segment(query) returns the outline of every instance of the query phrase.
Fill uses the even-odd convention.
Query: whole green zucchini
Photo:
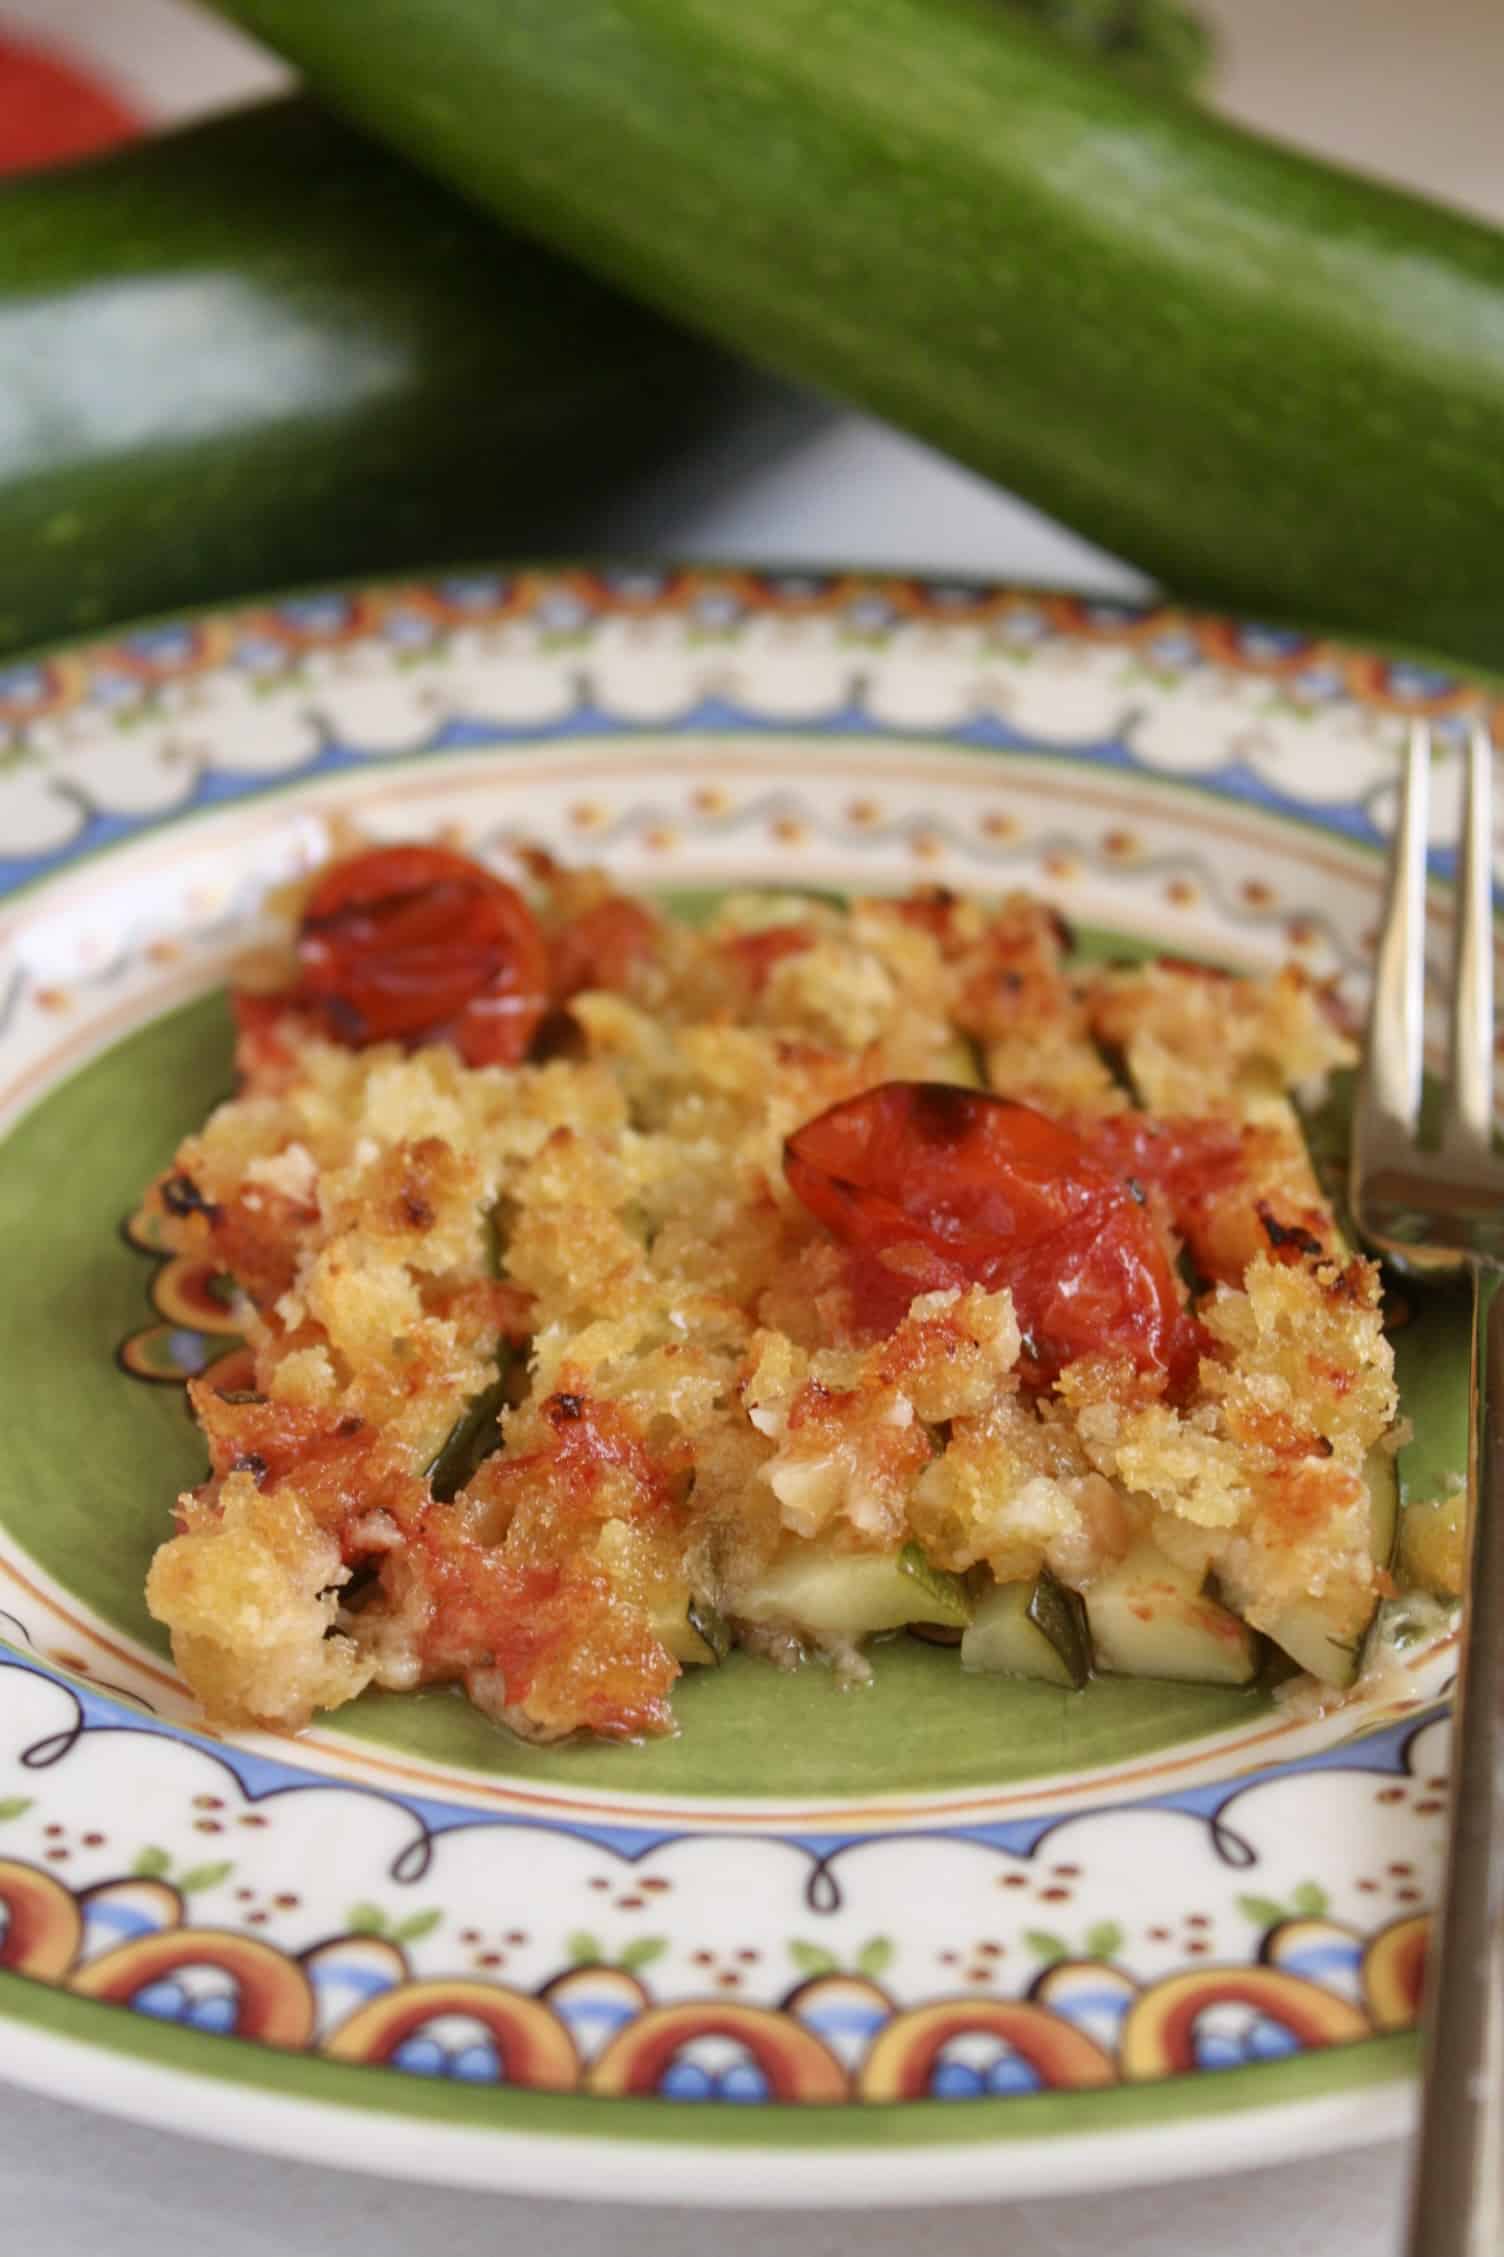
[[[1504,236],[1409,195],[1348,176],[1122,80],[989,0],[369,0],[216,0],[227,13],[294,59],[323,94],[458,188],[648,300],[768,365],[860,401],[974,465],[1185,593],[1495,661],[1504,660]]]
[[[781,389],[533,243],[511,236],[305,99],[284,99],[0,191],[0,649],[91,628],[111,620],[315,579],[586,545],[610,535],[603,505],[713,436],[717,465],[728,470],[808,417]]]

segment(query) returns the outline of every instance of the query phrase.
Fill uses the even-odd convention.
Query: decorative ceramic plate
[[[922,879],[1042,889],[1088,934],[1267,966],[1291,954],[1360,995],[1406,714],[1458,730],[1482,694],[1465,684],[1254,627],[1026,592],[881,580],[569,571],[370,588],[159,626],[0,675],[0,1426],[0,1994],[7,2075],[124,2113],[354,2166],[551,2192],[746,2202],[929,2202],[1211,2170],[1392,2132],[1406,2121],[1417,1989],[1445,1816],[1444,1651],[1330,1715],[1267,1692],[1100,1680],[1083,1692],[959,1676],[951,1655],[906,1639],[881,1648],[865,1691],[741,1658],[682,1685],[679,1737],[644,1747],[522,1747],[447,1694],[370,1697],[298,1739],[212,1737],[196,1720],[141,1596],[174,1489],[201,1474],[182,1381],[237,1346],[207,1280],[130,1228],[139,1190],[229,1081],[224,972],[268,885],[318,858],[338,814],[391,838],[444,834],[489,855],[527,839],[689,901],[731,881],[883,889]],[[1429,1494],[1461,1465],[1464,1326],[1446,1304],[1414,1308],[1397,1342],[1417,1436],[1401,1467],[1408,1492]]]

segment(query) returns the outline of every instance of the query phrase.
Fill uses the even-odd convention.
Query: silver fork
[[[1504,2257],[1504,1294],[1504,1168],[1493,1154],[1493,981],[1491,745],[1481,726],[1469,741],[1456,913],[1449,1070],[1439,1145],[1424,1150],[1420,1137],[1430,733],[1418,726],[1411,736],[1352,1136],[1351,1197],[1359,1228],[1376,1249],[1410,1271],[1469,1271],[1474,1283],[1468,1566],[1454,1722],[1449,1850],[1440,1916],[1429,1953],[1420,2134],[1411,2195],[1407,2257]]]

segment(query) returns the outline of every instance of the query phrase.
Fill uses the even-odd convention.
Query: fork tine
[[[1359,1120],[1367,1129],[1384,1128],[1408,1139],[1418,1124],[1423,1072],[1425,936],[1430,740],[1428,727],[1416,722],[1410,736],[1398,822],[1392,850],[1386,911],[1378,946],[1359,1101]]]
[[[1457,884],[1448,1100],[1443,1126],[1443,1150],[1451,1157],[1486,1162],[1491,1154],[1493,1117],[1493,960],[1491,787],[1492,745],[1481,722],[1472,729],[1466,755],[1465,799]]]

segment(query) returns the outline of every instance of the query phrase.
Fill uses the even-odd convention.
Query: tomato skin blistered
[[[532,912],[517,891],[475,862],[445,847],[401,846],[369,850],[335,864],[323,874],[305,903],[297,937],[298,976],[277,1002],[314,1020],[327,1038],[352,1049],[391,1039],[409,1048],[447,1040],[471,1066],[516,1063],[525,1056],[549,1001],[548,949]]]
[[[305,902],[296,938],[296,971],[291,982],[271,992],[236,992],[237,1061],[246,1080],[273,1087],[296,1066],[287,1023],[311,1022],[325,1038],[349,1049],[392,1040],[409,1050],[445,1041],[471,1066],[516,1064],[528,1057],[540,1032],[575,995],[586,989],[620,990],[657,944],[661,925],[652,911],[624,896],[610,895],[580,910],[548,936],[519,892],[479,864],[443,846],[397,846],[364,850],[325,871]]]
[[[1019,1367],[1027,1385],[1046,1389],[1077,1356],[1108,1351],[1165,1374],[1173,1392],[1192,1382],[1206,1336],[1186,1310],[1157,1230],[1123,1175],[1096,1154],[1087,1136],[1019,1103],[949,1085],[891,1082],[832,1108],[788,1138],[784,1172],[800,1200],[850,1249],[857,1320],[873,1331],[888,1330],[916,1292],[975,1284],[1011,1290],[1026,1345]]]

